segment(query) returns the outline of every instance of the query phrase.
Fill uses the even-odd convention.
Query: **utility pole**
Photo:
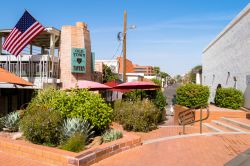
[[[125,9],[124,12],[124,23],[123,38],[123,82],[126,82],[126,38],[127,24],[127,14]]]

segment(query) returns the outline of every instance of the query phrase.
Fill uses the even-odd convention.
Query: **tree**
[[[190,74],[190,78],[192,83],[196,83],[196,73],[201,71],[202,70],[202,66],[200,65],[198,65],[193,68],[192,69]]]
[[[103,83],[110,81],[117,80],[118,80],[118,78],[117,74],[113,73],[110,67],[106,65],[104,65],[103,70]]]
[[[185,75],[183,81],[185,83],[196,83],[196,73],[201,72],[202,68],[202,66],[200,65],[198,65],[194,67],[186,74]]]
[[[156,66],[155,65],[154,70],[155,75],[159,75],[160,73],[160,67]]]

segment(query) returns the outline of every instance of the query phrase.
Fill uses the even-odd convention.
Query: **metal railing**
[[[206,105],[198,105],[200,106],[193,107],[186,110],[180,113],[179,114],[178,116],[179,124],[183,126],[183,130],[182,134],[185,134],[185,126],[191,124],[193,124],[197,122],[200,122],[200,134],[202,134],[202,121],[207,120],[209,117],[209,107]],[[200,119],[196,120],[195,119],[195,110],[199,108],[200,110]],[[205,118],[201,117],[203,116],[202,114],[203,110],[206,110],[207,114]]]

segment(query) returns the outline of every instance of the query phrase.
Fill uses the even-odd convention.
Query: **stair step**
[[[223,117],[220,119],[222,120],[232,124],[240,127],[246,129],[250,130],[250,125],[236,120]]]
[[[224,132],[224,131],[208,123],[203,123],[204,126],[211,130],[215,132]]]
[[[217,120],[212,120],[212,124],[213,123],[217,125],[221,126],[229,130],[237,132],[245,132],[245,131],[235,127],[227,124],[219,121]]]

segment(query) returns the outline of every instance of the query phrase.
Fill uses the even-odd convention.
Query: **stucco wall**
[[[245,107],[250,108],[250,85],[247,85],[246,77],[250,74],[250,11],[250,6],[248,5],[224,30],[204,51],[202,57],[203,72],[202,81],[204,85],[209,85],[211,92],[210,100],[213,101],[215,95],[215,91],[218,84],[220,84],[224,87],[235,87],[243,92],[245,97]]]

